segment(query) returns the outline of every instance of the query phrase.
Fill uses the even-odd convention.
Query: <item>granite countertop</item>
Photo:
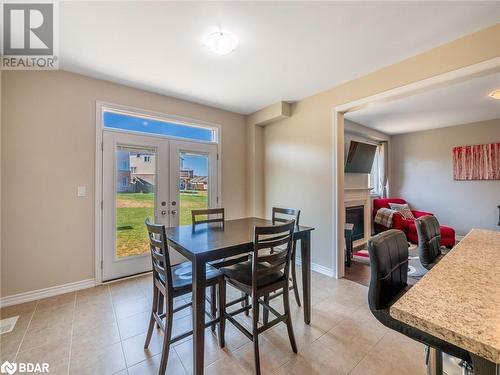
[[[397,319],[469,351],[494,363],[500,363],[500,232],[486,230],[474,229],[411,289],[391,307],[390,314]]]

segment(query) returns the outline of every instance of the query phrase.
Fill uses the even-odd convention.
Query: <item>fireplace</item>
[[[353,237],[353,241],[363,239],[365,234],[364,232],[365,224],[365,219],[364,221],[365,214],[364,209],[364,205],[354,206],[346,207],[346,223],[350,223],[354,224]]]
[[[354,246],[360,246],[368,241],[371,235],[372,220],[371,219],[371,198],[370,194],[371,188],[344,188],[345,223],[350,223],[354,224],[354,237],[353,235]]]

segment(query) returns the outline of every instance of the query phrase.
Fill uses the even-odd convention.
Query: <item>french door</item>
[[[148,236],[144,221],[148,218],[153,222],[169,226],[186,225],[191,223],[191,209],[218,207],[218,187],[217,144],[182,141],[160,137],[141,135],[111,131],[103,131],[103,189],[102,218],[103,227],[102,248],[102,271],[103,281],[124,277],[151,270]],[[171,259],[174,264],[184,259],[178,254],[172,251]]]

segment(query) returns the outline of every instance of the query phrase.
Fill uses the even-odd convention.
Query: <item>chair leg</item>
[[[301,308],[301,305],[298,288],[297,283],[296,268],[295,249],[292,255],[291,269],[292,275],[292,284],[296,301],[297,305]]]
[[[269,319],[269,312],[265,306],[263,306],[263,324],[267,324]],[[264,297],[264,302],[268,304],[269,304],[270,300],[270,298],[269,294],[266,294]]]
[[[145,349],[148,348],[152,335],[156,320],[155,321],[154,315],[156,311],[157,313],[159,296],[161,294],[157,288],[153,286],[153,297],[151,313],[149,325],[147,334],[144,346]]]
[[[225,279],[221,279],[218,284],[218,303],[219,317],[220,321],[218,325],[218,338],[220,348],[223,348],[225,345],[225,308],[226,300],[225,283]]]
[[[259,353],[258,332],[259,310],[260,310],[257,296],[255,293],[252,297],[252,306],[253,326],[252,324],[253,332],[253,337],[254,355],[255,371],[256,375],[260,375],[261,371],[260,370],[260,357]]]
[[[157,292],[159,293],[159,298],[157,306],[157,314],[159,315],[163,313],[164,305],[164,296],[160,294],[162,293]],[[157,323],[157,328],[159,328],[159,326]]]
[[[294,353],[297,353],[297,348],[295,339],[293,329],[291,318],[289,300],[289,295],[288,290],[285,290],[283,294],[284,311],[286,316],[286,321],[285,321],[291,346]],[[287,282],[285,287],[288,289],[288,282]]]
[[[216,298],[216,290],[215,286],[211,286],[210,288],[211,298],[210,296],[211,302],[210,300],[211,312],[211,316],[213,320],[214,318],[215,320],[217,311]],[[212,325],[211,328],[212,332],[215,332],[216,327],[214,326],[216,325]]]
[[[436,349],[431,347],[427,347],[427,356],[426,354],[427,360],[426,359],[427,369],[427,374],[430,375],[443,375],[443,359],[442,352]]]
[[[245,295],[242,291],[242,298],[244,295],[245,299],[242,303],[242,307],[248,307],[249,305],[249,297],[246,293]],[[244,314],[247,316],[249,316],[249,310],[247,310],[249,309],[245,310]]]
[[[172,331],[173,313],[173,300],[169,300],[167,304],[167,311],[165,319],[165,329],[163,343],[161,358],[159,370],[158,374],[161,375],[165,374],[167,366],[169,354],[170,344]]]

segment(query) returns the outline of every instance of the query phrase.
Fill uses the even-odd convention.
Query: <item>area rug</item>
[[[357,249],[354,250],[353,255],[353,260],[357,261],[361,263],[369,264],[370,263],[369,259],[369,255],[368,251],[364,246],[363,248]]]
[[[418,250],[418,246],[410,243],[409,250],[409,256],[408,277],[414,278],[418,278],[418,279],[424,276],[428,270],[424,267],[422,265],[419,259]]]

